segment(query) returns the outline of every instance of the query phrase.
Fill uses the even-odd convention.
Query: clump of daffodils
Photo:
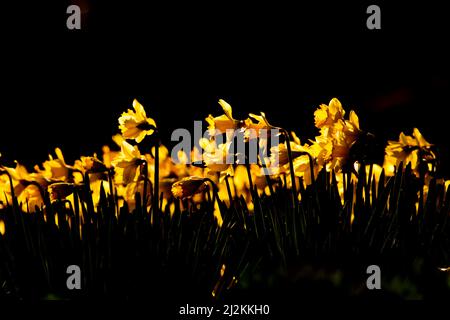
[[[90,190],[95,208],[100,203],[101,195],[115,197],[120,207],[126,205],[131,212],[136,206],[137,193],[149,210],[157,204],[163,212],[169,206],[172,213],[174,201],[189,199],[189,204],[196,205],[212,199],[209,193],[212,189],[220,200],[229,205],[237,198],[244,199],[251,213],[253,209],[252,193],[269,195],[280,186],[294,189],[301,184],[306,187],[314,183],[320,171],[335,172],[341,196],[343,196],[343,174],[350,174],[356,182],[361,164],[368,165],[354,151],[360,139],[368,134],[361,129],[358,115],[352,110],[347,113],[339,100],[334,98],[327,104],[321,104],[314,112],[314,123],[319,133],[304,144],[296,134],[270,124],[264,112],[259,114],[250,113],[246,119],[234,119],[231,104],[223,100],[218,101],[224,114],[217,116],[209,115],[206,119],[208,126],[208,135],[197,142],[200,148],[194,147],[189,154],[189,150],[179,151],[176,163],[171,157],[168,149],[161,142],[146,144],[146,137],[157,136],[158,128],[154,119],[148,117],[143,105],[134,100],[130,108],[118,118],[120,134],[112,137],[116,147],[104,146],[100,157],[96,154],[83,156],[70,164],[66,162],[61,149],[57,148],[54,155],[30,172],[18,162],[15,166],[0,165],[0,206],[11,205],[14,195],[23,211],[32,213],[45,207],[44,195],[48,194],[51,201],[67,201],[74,205],[77,200],[79,206],[85,205],[82,198],[73,196],[80,190]],[[385,150],[384,171],[387,176],[392,175],[401,163],[410,165],[417,177],[432,175],[438,160],[432,146],[415,127],[410,137],[401,132],[398,141],[389,141]],[[252,144],[262,151],[254,157],[237,152],[234,148],[235,143]],[[370,163],[371,169],[366,172],[374,175],[374,181],[378,182],[383,167]],[[213,206],[216,219],[221,222],[220,207],[216,201]],[[227,141],[219,139],[224,133]]]
[[[435,170],[435,168],[437,157],[432,145],[423,137],[419,129],[415,128],[414,127],[412,136],[405,135],[403,132],[400,133],[398,141],[388,141],[385,151],[385,157],[384,166],[389,175],[394,173],[395,169],[399,167],[400,163],[410,164],[413,171],[416,176],[419,176],[421,170],[425,170],[425,172],[431,172]]]

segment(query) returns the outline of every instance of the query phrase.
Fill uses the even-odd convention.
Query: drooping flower
[[[21,206],[22,211],[30,213],[34,213],[36,211],[36,207],[40,208],[44,205],[44,201],[40,190],[38,186],[33,184],[30,184],[24,188],[20,194],[17,198],[18,202]]]
[[[73,183],[57,182],[59,183],[54,183],[49,186],[48,185],[48,190],[50,197],[51,200],[53,201],[57,200],[64,199],[73,193],[75,185]]]
[[[105,172],[108,169],[104,163],[97,158],[96,153],[92,156],[81,156],[80,159],[75,161],[74,166],[75,172],[73,173],[74,181],[75,183],[79,183],[83,182],[84,174],[89,173],[91,182],[102,178]]]
[[[220,180],[221,182],[226,175],[233,175],[233,162],[229,153],[231,142],[223,143],[217,145],[216,141],[203,138],[199,141],[200,146],[205,150],[202,156],[203,161],[206,168],[206,174],[220,174]]]
[[[137,168],[142,164],[145,159],[141,154],[137,146],[133,146],[124,140],[122,143],[120,155],[116,159],[112,161],[112,165],[116,168],[116,174],[122,178],[122,183],[127,184],[133,181],[136,176]]]
[[[48,180],[57,181],[68,181],[70,177],[70,173],[73,168],[66,164],[64,157],[60,148],[55,148],[56,159],[54,159],[52,155],[49,155],[49,159],[42,164],[44,169],[45,170],[41,170],[37,165],[34,170],[40,174]]]
[[[130,109],[123,113],[119,119],[119,128],[122,134],[125,139],[134,139],[138,144],[148,135],[152,135],[156,127],[156,122],[151,118],[147,117],[144,107],[135,99],[133,102],[134,111]]]
[[[27,169],[22,165],[16,162],[16,167],[12,168],[1,166],[0,169],[6,171],[12,179],[13,189],[14,194],[17,196],[18,201],[24,212],[35,212],[35,206],[41,207],[43,204],[43,200],[38,186],[44,187],[48,184],[48,180],[39,173],[29,173]],[[11,203],[12,196],[9,178],[5,175],[0,175],[0,192],[2,193],[0,196],[0,204],[6,205]]]
[[[289,157],[287,145],[287,142],[285,142],[271,148],[270,161],[271,165],[277,165],[281,167],[286,166],[289,162]],[[293,140],[289,142],[290,144],[292,160],[303,155],[309,151],[309,146],[306,144],[302,146],[297,136],[293,133],[295,137]]]
[[[6,206],[11,204],[12,197],[11,196],[11,188],[9,179],[6,175],[2,174],[1,176],[0,174],[0,209]]]
[[[205,119],[208,123],[208,129],[211,136],[213,136],[219,133],[225,133],[229,130],[235,130],[240,128],[245,125],[244,121],[240,121],[233,118],[232,113],[232,108],[227,102],[220,98],[219,103],[223,110],[224,114],[220,116],[214,117],[211,114]]]
[[[80,160],[76,161],[76,165],[78,165],[86,172],[90,172],[94,173],[99,172],[103,172],[107,169],[103,162],[99,160],[95,154],[93,155],[95,156],[82,156],[81,155]]]
[[[422,135],[418,129],[414,128],[412,136],[405,135],[403,132],[400,133],[398,141],[388,141],[388,144],[385,149],[385,159],[384,166],[386,170],[386,173],[392,175],[396,166],[397,168],[402,161],[405,165],[410,163],[413,171],[419,177],[419,167],[421,160],[425,163],[429,163],[429,167],[436,158],[436,155],[431,149],[433,145],[428,142]]]
[[[186,177],[176,182],[172,186],[171,191],[175,198],[184,199],[192,196],[198,193],[202,192],[206,189],[207,185],[205,182],[205,178],[201,177],[191,176],[190,177]]]

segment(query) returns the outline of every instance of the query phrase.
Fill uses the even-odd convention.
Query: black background
[[[448,71],[448,51],[449,25],[444,3],[430,2],[332,2],[316,1],[312,3],[275,1],[215,2],[174,1],[120,2],[84,0],[1,4],[1,44],[0,151],[4,158],[21,160],[29,166],[42,162],[55,147],[60,146],[69,160],[99,151],[102,145],[110,142],[111,135],[117,132],[117,117],[137,98],[162,129],[164,142],[169,145],[171,131],[180,127],[192,129],[194,120],[203,120],[209,112],[216,116],[222,113],[216,101],[221,97],[231,104],[236,118],[244,118],[248,112],[265,111],[271,122],[297,132],[303,140],[314,137],[313,112],[318,105],[338,96],[347,111],[354,109],[358,112],[362,128],[375,133],[381,141],[397,138],[400,130],[410,132],[417,126],[428,140],[439,145],[445,163],[449,161],[448,120],[450,78]],[[82,30],[67,30],[66,25],[66,8],[71,2],[82,7]],[[377,3],[381,8],[382,30],[367,30],[366,25],[366,7]],[[450,165],[444,165],[448,176]]]

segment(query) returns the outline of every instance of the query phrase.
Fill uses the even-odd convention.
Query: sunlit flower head
[[[152,135],[156,127],[155,121],[151,118],[147,117],[144,107],[135,99],[133,102],[133,106],[134,110],[128,109],[128,111],[123,113],[119,119],[119,128],[122,134],[125,139],[134,139],[138,144],[148,135]]]
[[[289,158],[287,146],[287,142],[278,144],[270,149],[271,152],[270,157],[270,163],[273,165],[284,166],[289,163]],[[301,145],[300,139],[296,136],[294,132],[292,132],[293,140],[289,141],[291,150],[292,160],[303,155],[309,151],[309,147],[307,144]]]
[[[342,120],[345,114],[345,112],[339,100],[335,98],[332,98],[328,105],[323,104],[319,106],[319,108],[314,112],[314,116],[315,126],[320,129],[325,126],[330,126],[337,122],[338,120]]]
[[[38,173],[33,172],[31,173],[28,172],[27,168],[23,165],[16,162],[16,167],[14,168],[0,166],[0,169],[5,170],[11,177],[13,181],[13,184],[18,183],[27,184],[27,182],[36,182],[42,186],[46,186],[48,183],[48,181],[45,176],[38,172]]]
[[[112,165],[116,168],[116,172],[122,177],[124,185],[134,181],[136,176],[137,168],[142,164],[145,159],[141,154],[137,146],[133,146],[124,140],[122,143],[120,155],[112,161]]]
[[[325,165],[328,171],[332,170],[339,171],[346,166],[349,158],[352,146],[356,143],[362,132],[360,128],[359,119],[356,113],[351,109],[348,119],[344,119],[345,111],[338,99],[333,98],[328,105],[321,105],[319,109],[315,111],[315,121],[316,127],[320,129],[320,136],[317,136],[310,148],[310,154],[314,156],[320,169]]]
[[[55,148],[56,160],[50,153],[49,160],[45,161],[42,165],[45,170],[41,170],[38,166],[35,166],[35,170],[43,176],[48,180],[57,181],[68,181],[70,176],[70,171],[72,168],[68,165],[66,163],[63,155],[61,149]]]
[[[81,156],[79,162],[80,160],[80,164],[84,171],[89,172],[103,172],[107,169],[104,163],[98,159],[96,155],[92,156]]]
[[[205,119],[208,124],[208,129],[211,136],[213,136],[219,133],[225,133],[229,130],[235,130],[244,126],[244,122],[234,119],[232,115],[232,108],[227,102],[220,98],[219,104],[222,108],[224,114],[220,116],[214,117],[210,115]]]
[[[203,138],[199,141],[200,146],[205,150],[202,156],[203,163],[206,167],[207,174],[220,174],[220,181],[227,175],[233,175],[233,168],[231,159],[232,155],[229,154],[229,150],[232,142],[222,143],[217,145],[216,141]]]
[[[431,149],[432,145],[425,139],[417,128],[414,128],[412,136],[405,135],[403,132],[400,133],[398,141],[389,141],[385,149],[385,159],[384,166],[389,174],[393,174],[393,169],[399,166],[402,161],[405,165],[410,163],[414,173],[419,176],[419,169],[420,159],[424,162],[431,162],[436,159],[436,155]]]
[[[18,201],[21,206],[22,211],[26,212],[33,213],[36,211],[36,207],[41,209],[44,204],[44,201],[40,190],[39,187],[33,184],[29,184],[31,185],[26,186],[19,195],[18,197]]]

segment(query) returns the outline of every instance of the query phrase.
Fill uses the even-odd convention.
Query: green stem
[[[245,167],[246,167],[249,183],[250,193],[252,197],[252,200],[254,200],[253,198],[253,194],[254,188],[252,179],[251,174],[250,165],[246,159]]]
[[[220,198],[218,196],[218,188],[216,184],[209,178],[204,178],[205,181],[210,183],[212,191],[213,191],[213,197],[211,201],[212,207],[212,212],[214,215],[214,205],[216,200],[220,200]],[[219,206],[219,211],[220,209],[220,204]],[[209,192],[208,190],[208,194],[209,196]],[[222,215],[222,212],[221,213]]]
[[[159,139],[157,139],[157,142],[155,146],[155,155],[154,174],[154,193],[153,197],[154,203],[153,202],[154,213],[156,213],[156,211],[159,207]]]
[[[147,161],[144,161],[141,166],[142,174],[142,175],[144,179],[143,191],[142,202],[142,207],[144,211],[145,212],[146,212],[147,202],[147,196],[148,178],[148,165]]]
[[[419,177],[420,183],[419,181],[420,189],[419,202],[418,215],[420,219],[424,218],[424,195],[425,175],[425,171],[423,166],[422,153],[419,149],[418,155],[419,153]]]
[[[288,154],[289,160],[289,166],[291,178],[291,182],[292,186],[291,185],[294,208],[295,213],[296,212],[298,207],[298,203],[296,185],[295,174],[294,170],[292,153],[290,143],[290,138],[288,133],[285,129],[281,128],[280,128],[282,132],[285,137]]]
[[[268,169],[267,169],[265,161],[263,157],[260,157],[261,162],[263,170],[264,170],[264,174],[266,181],[267,184],[269,188],[270,196],[273,196],[274,192],[273,187],[271,179],[270,181],[269,173]]]
[[[230,203],[230,207],[232,207],[233,203],[233,199],[231,190],[230,185],[228,180],[230,177],[228,174],[225,178],[225,181],[227,190]]]
[[[311,180],[311,184],[314,185],[315,183],[314,166],[314,161],[311,155],[307,152],[306,151],[307,157],[308,155],[310,170]]]

